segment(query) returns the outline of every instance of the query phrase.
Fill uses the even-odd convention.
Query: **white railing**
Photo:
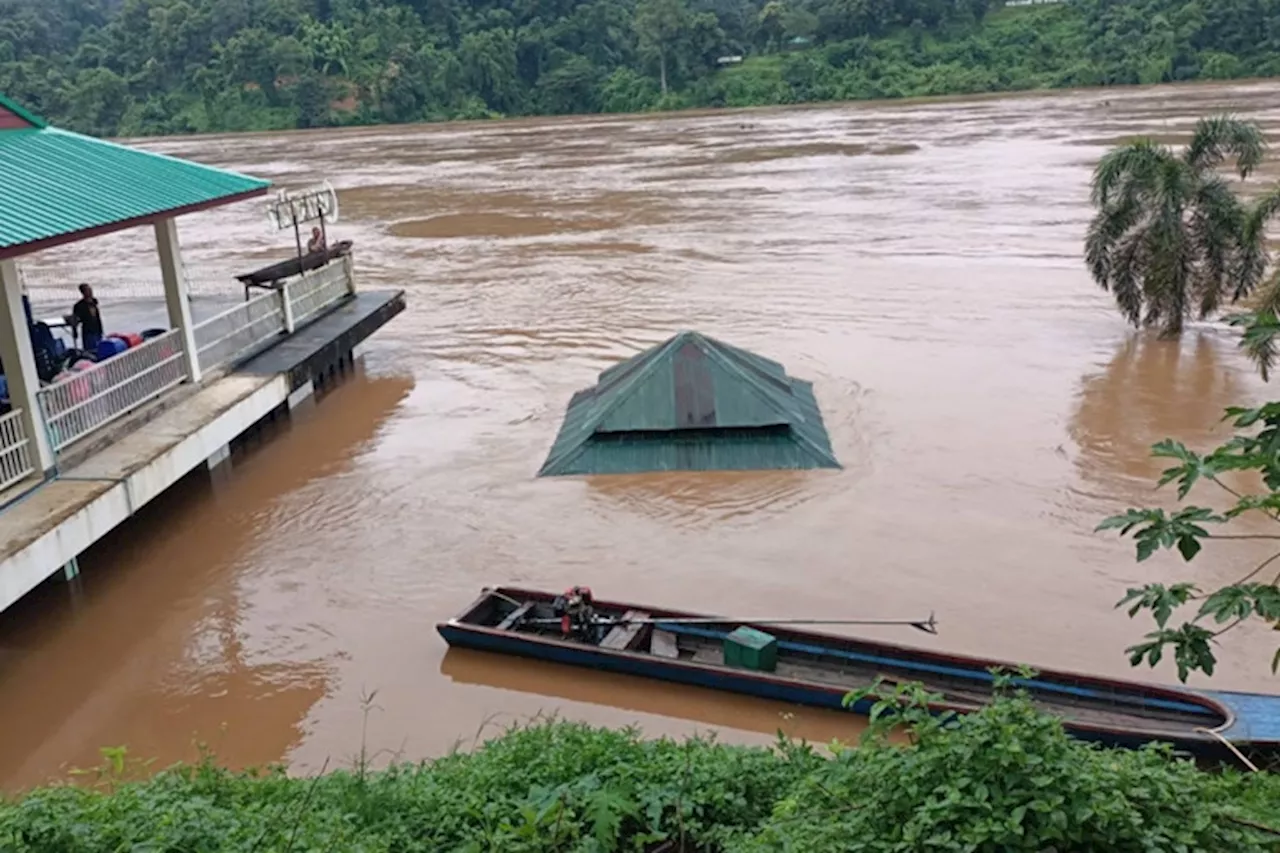
[[[284,283],[279,291],[264,293],[202,322],[194,327],[198,361],[202,371],[208,371],[243,359],[259,351],[275,340],[303,323],[320,315],[354,291],[350,259],[345,257]]]
[[[347,257],[336,260],[321,268],[304,274],[298,279],[288,282],[285,287],[295,326],[300,325],[344,298],[352,292],[350,267]]]
[[[151,340],[40,389],[36,398],[54,450],[59,451],[81,438],[150,401],[188,379],[181,331],[171,330]],[[286,283],[279,291],[267,292],[196,324],[192,330],[196,352],[194,357],[203,372],[240,361],[266,348],[298,325],[318,316],[354,292],[351,258],[344,257]],[[0,416],[0,490],[31,474],[31,450],[19,411]]]
[[[43,388],[37,394],[54,450],[60,450],[87,434],[150,401],[187,379],[180,331],[172,330]]]
[[[7,489],[34,473],[27,435],[21,409],[15,409],[0,417],[0,490]]]
[[[202,371],[208,371],[234,361],[240,357],[262,348],[285,333],[284,315],[280,295],[274,292],[268,292],[235,306],[196,325],[193,330],[199,364]]]

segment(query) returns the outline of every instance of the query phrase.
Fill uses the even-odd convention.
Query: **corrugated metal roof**
[[[132,224],[166,213],[178,213],[265,192],[271,182],[40,125],[37,117],[35,127],[0,131],[0,257],[20,253],[26,246],[35,249],[56,238]]]
[[[602,372],[598,385],[575,394],[540,476],[651,471],[840,468],[834,456],[810,383],[788,377],[781,364],[694,332],[683,332],[663,343]]]

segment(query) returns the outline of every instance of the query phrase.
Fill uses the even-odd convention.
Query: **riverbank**
[[[912,747],[892,746],[879,734],[857,749],[835,748],[831,761],[808,746],[782,741],[773,749],[721,745],[703,740],[644,740],[638,732],[551,721],[509,731],[470,753],[373,772],[356,768],[294,779],[281,772],[231,773],[210,762],[168,770],[144,781],[125,781],[123,755],[111,750],[95,785],[44,787],[0,806],[0,847],[14,853],[104,853],[126,849],[201,851],[318,850],[365,851],[537,851],[1028,850],[1208,850],[1261,851],[1273,848],[1280,819],[1280,779],[1269,774],[1207,773],[1160,750],[1110,751],[1069,740],[1055,720],[1038,714],[1022,699],[1006,698],[948,728],[924,721]]]
[[[1265,35],[1277,22],[1269,11],[1250,28],[1238,27],[1249,11],[1222,3],[1205,10],[1192,0],[1140,0],[1120,6],[1098,0],[1010,5],[978,0],[931,6],[903,0],[851,5],[829,0],[790,4],[723,3],[706,6],[675,0],[603,0],[598,4],[572,3],[553,13],[517,5],[460,3],[439,14],[384,0],[340,10],[321,2],[299,14],[253,13],[229,20],[212,0],[193,0],[180,20],[51,0],[43,4],[19,4],[11,37],[0,31],[0,90],[61,126],[103,136],[137,136],[278,130],[535,116],[625,113],[1232,79],[1280,75],[1280,65]]]

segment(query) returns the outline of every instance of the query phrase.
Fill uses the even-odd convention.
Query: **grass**
[[[267,853],[339,851],[573,852],[608,851],[968,851],[1203,850],[1259,851],[1273,849],[1280,823],[1280,780],[1270,774],[1207,773],[1163,750],[1111,751],[1069,740],[1056,720],[1040,715],[1022,698],[1007,698],[956,723],[917,722],[912,746],[893,746],[877,731],[858,749],[837,748],[830,760],[804,745],[781,741],[772,749],[722,745],[710,740],[645,740],[638,731],[600,729],[564,722],[547,722],[510,730],[470,753],[370,773],[361,767],[295,779],[280,770],[230,773],[209,760],[167,770],[142,781],[126,781],[116,752],[95,785],[44,787],[0,805],[0,849],[14,853]]]

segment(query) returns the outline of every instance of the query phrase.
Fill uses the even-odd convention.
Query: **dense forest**
[[[637,111],[705,106],[729,106],[1280,75],[1280,0],[1073,0],[1005,5],[998,0],[0,0],[0,90],[63,126],[104,136],[271,129],[518,115]]]

